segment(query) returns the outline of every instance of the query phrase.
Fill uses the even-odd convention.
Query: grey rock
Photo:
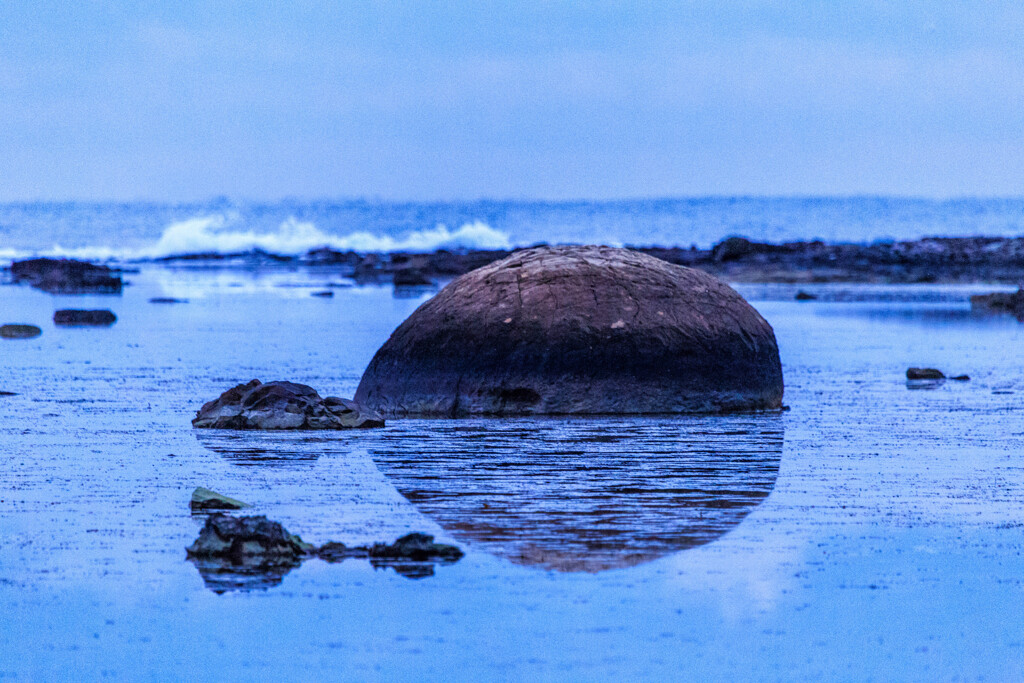
[[[629,250],[592,246],[588,247],[540,247],[521,251],[456,279],[402,323],[374,357],[362,378],[354,399],[386,416],[440,416],[554,414],[620,414],[721,412],[782,408],[783,377],[773,328],[735,291],[711,275]]]
[[[225,392],[216,400],[206,403],[197,413],[191,424],[196,428],[233,429],[297,430],[340,429],[383,427],[385,422],[379,415],[350,400],[334,397],[321,398],[317,392],[309,386],[283,381],[263,383],[255,379],[246,384],[240,384]]]
[[[118,318],[109,310],[93,310],[63,309],[55,312],[53,320],[56,325],[63,326],[109,326],[114,324]]]
[[[922,368],[912,367],[907,369],[906,374],[906,378],[909,380],[939,380],[946,379],[945,374],[939,370],[934,368]]]
[[[296,564],[314,551],[314,546],[303,542],[299,536],[289,533],[280,523],[269,520],[264,516],[233,517],[223,513],[215,513],[209,517],[195,542],[186,549],[189,558],[226,561],[236,565],[263,566],[286,564]]]
[[[250,507],[252,506],[239,500],[223,495],[204,487],[197,487],[193,492],[190,503],[191,510],[196,511],[219,510],[236,510]]]
[[[41,335],[42,331],[39,327],[33,325],[21,324],[6,324],[0,327],[0,338],[9,339],[28,339],[37,337]]]
[[[16,283],[26,283],[41,290],[56,294],[107,293],[115,294],[122,292],[123,282],[118,272],[110,268],[76,260],[39,258],[13,262],[11,266],[12,280]]]

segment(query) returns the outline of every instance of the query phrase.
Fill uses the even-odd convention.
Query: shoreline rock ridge
[[[402,323],[375,355],[362,378],[354,400],[388,417],[405,416],[455,417],[481,415],[713,413],[781,409],[784,379],[772,327],[733,289],[709,274],[626,249],[592,246],[529,248],[455,279]]]
[[[223,429],[296,430],[330,430],[383,427],[385,423],[381,416],[351,400],[334,397],[323,398],[310,386],[285,381],[261,382],[255,379],[246,384],[240,384],[225,392],[218,398],[203,405],[192,421],[193,428]]]

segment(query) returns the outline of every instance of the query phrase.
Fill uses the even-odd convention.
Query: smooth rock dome
[[[783,395],[783,379],[776,340],[771,326],[737,292],[713,276],[626,249],[588,246],[530,248],[455,279],[400,325],[369,363],[354,399],[386,416],[459,416],[482,415],[704,413],[780,409]]]

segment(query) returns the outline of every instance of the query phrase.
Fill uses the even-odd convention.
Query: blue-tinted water
[[[309,296],[327,282],[302,270],[181,270],[145,265],[121,297],[59,297],[20,287],[0,287],[2,321],[35,323],[44,329],[38,340],[0,342],[0,389],[18,394],[0,398],[0,676],[6,679],[309,680],[596,680],[675,679],[1020,680],[1024,675],[1024,628],[1018,614],[1024,591],[1024,376],[1020,364],[1024,327],[1011,318],[970,316],[966,288],[822,286],[820,301],[795,302],[785,285],[741,288],[777,330],[787,386],[785,414],[718,418],[396,422],[379,431],[331,434],[194,434],[188,422],[200,404],[240,380],[285,378],[310,384],[325,394],[351,395],[374,349],[427,295],[396,299],[389,288],[337,288],[333,300]],[[184,558],[201,522],[188,514],[189,493],[200,484],[239,498],[313,542],[365,543],[420,529],[465,548],[467,557],[416,580],[356,559],[333,565],[312,559],[256,591],[222,590]],[[110,307],[120,318],[110,329],[62,329],[49,323],[54,308]],[[971,374],[973,380],[912,391],[902,377],[911,364]],[[185,297],[190,303],[164,307],[146,303],[153,296]]]
[[[448,246],[502,248],[540,243],[602,243],[614,245],[708,246],[732,234],[770,242],[821,238],[828,241],[867,242],[876,240],[969,235],[1008,236],[1024,234],[1024,199],[967,199],[943,201],[897,198],[718,198],[585,202],[484,201],[460,203],[388,203],[365,201],[249,203],[220,200],[199,204],[106,203],[0,204],[0,260],[37,253],[69,254],[92,258],[145,258],[190,252],[242,251],[257,247],[279,253],[298,253],[323,245],[361,250],[428,250]]]

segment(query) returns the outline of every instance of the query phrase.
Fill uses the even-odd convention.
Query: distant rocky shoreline
[[[742,237],[730,237],[710,248],[629,246],[634,250],[674,264],[698,268],[727,281],[771,283],[822,283],[835,282],[892,284],[919,283],[967,284],[972,283],[1021,284],[1024,280],[1024,237],[959,237],[865,244],[806,241],[777,244],[752,241]],[[438,250],[426,253],[342,251],[321,246],[297,257],[256,250],[234,253],[196,253],[159,258],[153,262],[175,265],[250,267],[299,266],[326,269],[364,284],[391,282],[399,286],[427,285],[449,279],[510,256],[516,249],[488,250]],[[119,291],[119,269],[97,268],[96,272],[75,272],[74,282],[62,283],[42,267],[48,259],[34,259],[19,269],[19,261],[10,268],[12,282],[25,282],[52,292],[91,291],[98,287],[109,292]]]
[[[911,241],[864,244],[827,243],[820,241],[794,242],[775,244],[755,242],[741,237],[731,237],[708,249],[676,247],[629,247],[634,250],[675,264],[698,268],[728,281],[740,282],[812,283],[835,282],[898,283],[969,283],[980,282],[1018,284],[1024,280],[1024,237],[1010,238],[969,237],[927,238]],[[259,264],[290,264],[336,268],[359,282],[394,281],[400,285],[455,277],[508,256],[516,250],[441,250],[425,253],[392,253],[341,251],[321,247],[296,258],[260,252],[233,254],[197,254],[159,259],[164,263],[244,261]]]

